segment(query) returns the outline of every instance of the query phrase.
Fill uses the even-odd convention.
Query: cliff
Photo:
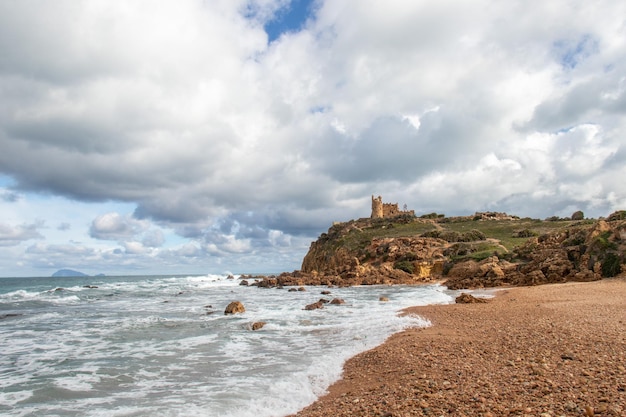
[[[500,213],[492,214],[478,213],[474,216],[451,218],[435,215],[418,218],[407,215],[391,218],[360,219],[334,225],[313,243],[303,261],[301,270],[266,279],[257,284],[261,286],[300,285],[326,285],[409,284],[443,281],[450,288],[491,287],[505,285],[527,285],[571,281],[588,281],[616,275],[626,268],[626,227],[625,212],[616,212],[605,220],[577,220],[552,218],[546,221],[525,219]]]

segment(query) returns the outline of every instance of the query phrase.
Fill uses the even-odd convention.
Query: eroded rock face
[[[560,228],[543,235],[530,238],[502,258],[491,256],[480,261],[468,259],[471,252],[467,244],[439,238],[437,233],[426,233],[422,236],[376,237],[370,224],[358,221],[335,225],[312,244],[302,263],[302,270],[264,279],[257,285],[264,287],[315,285],[337,286],[407,284],[425,283],[446,279],[444,284],[452,289],[491,287],[506,285],[535,285],[571,281],[589,281],[599,279],[610,271],[614,272],[624,268],[626,253],[626,220],[600,221],[594,223],[582,222],[570,227]],[[486,239],[492,243],[499,244],[496,239]],[[391,224],[376,227],[397,227]],[[610,260],[611,268],[605,266]]]
[[[243,304],[239,301],[232,301],[226,308],[224,313],[225,315],[232,314],[242,313],[245,312],[245,308]]]

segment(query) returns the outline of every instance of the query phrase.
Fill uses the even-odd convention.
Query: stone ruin
[[[400,210],[398,207],[398,203],[383,203],[381,195],[375,198],[372,194],[372,208],[371,217],[372,219],[381,218],[390,218],[405,215],[415,216],[414,210]]]

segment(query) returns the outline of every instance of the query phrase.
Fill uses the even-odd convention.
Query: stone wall
[[[398,203],[383,203],[381,195],[375,198],[372,194],[372,209],[371,218],[387,218],[396,217],[402,215],[408,215],[415,216],[414,210],[399,210]]]

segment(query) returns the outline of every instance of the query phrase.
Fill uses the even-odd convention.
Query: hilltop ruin
[[[372,194],[372,208],[371,217],[372,219],[379,218],[390,218],[405,215],[415,216],[414,210],[399,210],[398,203],[383,203],[381,195],[375,198]]]

